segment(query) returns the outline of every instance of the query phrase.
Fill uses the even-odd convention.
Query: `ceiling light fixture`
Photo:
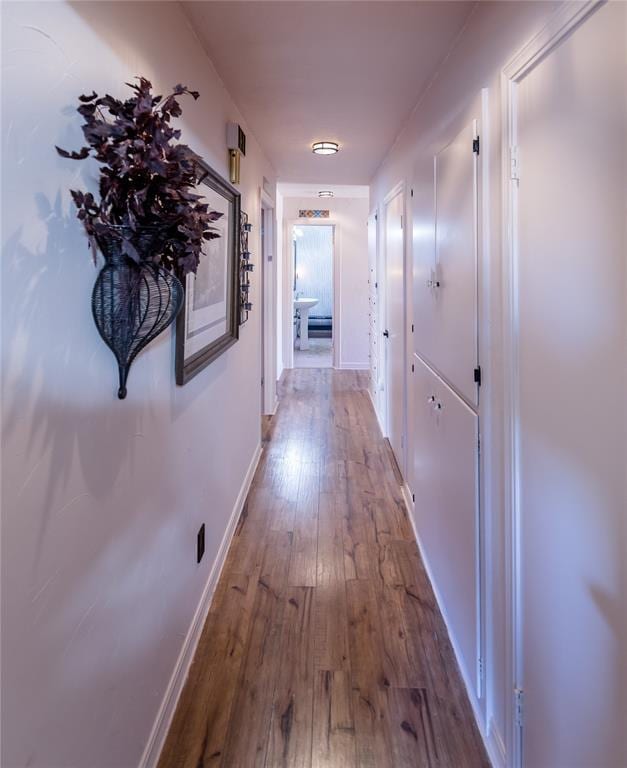
[[[321,141],[315,142],[312,146],[312,150],[315,154],[326,155],[331,155],[336,153],[339,151],[339,147],[338,143],[329,141]]]
[[[321,198],[330,198],[334,197],[334,192],[330,190],[322,190],[318,192],[318,197]]]

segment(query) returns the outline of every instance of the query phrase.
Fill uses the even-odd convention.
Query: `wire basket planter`
[[[158,228],[148,228],[133,234],[133,244],[140,257],[138,264],[124,253],[124,235],[128,236],[123,227],[109,227],[97,235],[98,245],[104,256],[105,263],[96,280],[92,294],[92,312],[99,334],[115,356],[118,364],[119,380],[118,398],[125,399],[127,392],[127,378],[132,363],[141,350],[165,330],[175,319],[183,304],[184,293],[182,284],[176,276],[151,260],[151,256],[159,252],[160,234]]]

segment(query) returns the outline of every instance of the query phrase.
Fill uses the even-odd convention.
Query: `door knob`
[[[387,338],[389,338],[389,332],[388,330],[384,330],[383,332],[383,336]]]

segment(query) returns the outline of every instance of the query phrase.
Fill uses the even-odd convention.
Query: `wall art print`
[[[236,342],[239,335],[239,291],[240,193],[199,158],[198,162],[204,173],[196,191],[209,206],[210,210],[223,213],[214,225],[219,237],[204,242],[197,273],[187,275],[184,286],[185,292],[184,306],[177,320],[176,361],[176,380],[178,385],[183,385]]]

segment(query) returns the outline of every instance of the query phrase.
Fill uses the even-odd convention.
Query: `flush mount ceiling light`
[[[330,190],[322,190],[318,192],[318,197],[321,198],[330,198],[334,197],[334,192]]]
[[[329,141],[322,141],[316,142],[312,145],[312,150],[315,154],[326,155],[331,155],[336,153],[339,151],[339,147],[338,143]]]

